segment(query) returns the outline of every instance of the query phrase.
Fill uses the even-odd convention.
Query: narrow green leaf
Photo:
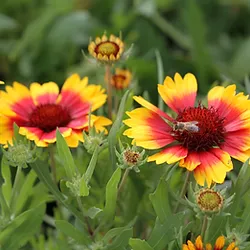
[[[249,190],[250,186],[250,181],[249,183],[250,175],[249,160],[247,160],[242,166],[239,173],[237,178],[233,186],[232,193],[230,194],[234,194],[235,192],[235,195],[233,203],[230,208],[230,213],[235,214],[236,214],[237,209],[241,209],[239,205],[241,203],[242,199],[241,199],[246,192],[247,191]]]
[[[202,93],[206,93],[208,88],[208,78],[209,72],[212,68],[211,58],[208,52],[207,43],[206,31],[207,29],[203,14],[196,0],[186,0],[185,17],[188,32],[192,42],[191,51],[194,62],[197,69],[199,79],[203,83],[199,87]]]
[[[25,178],[25,180],[23,184],[17,197],[16,206],[15,204],[14,212],[16,215],[20,213],[25,203],[29,197],[33,192],[33,185],[37,177],[36,173],[32,170],[31,170]]]
[[[168,190],[169,186],[169,183],[167,182],[162,178],[159,183],[157,188],[155,192],[149,196],[150,200],[152,203],[157,216],[158,216],[161,223],[163,223],[168,220],[169,217],[173,215],[172,214],[169,202],[169,194]]]
[[[164,71],[162,59],[160,53],[158,49],[156,50],[155,51],[157,66],[158,82],[159,84],[163,84],[164,75]],[[159,94],[158,99],[158,107],[162,110],[164,111],[164,104],[163,100]]]
[[[151,234],[148,240],[148,242],[153,249],[157,250],[161,250],[165,248],[169,242],[170,242],[175,239],[175,229],[176,229],[180,228],[183,223],[184,214],[182,213],[178,213],[168,217],[168,219],[163,223],[165,224],[160,223],[160,222],[159,218],[156,218],[156,220],[155,225]]]
[[[67,236],[71,237],[72,238],[78,242],[80,244],[87,245],[91,242],[89,238],[84,233],[80,231],[71,224],[68,222],[64,220],[56,220],[55,223],[57,228]]]
[[[134,250],[155,250],[144,240],[132,238],[129,240],[129,244],[133,249]]]
[[[128,244],[129,239],[131,238],[133,234],[133,229],[131,228],[127,228],[129,229],[124,229],[119,236],[115,238],[115,239],[107,248],[107,250],[118,250],[127,249],[125,248]]]
[[[104,210],[101,209],[96,207],[92,207],[90,208],[89,208],[86,214],[86,216],[91,217],[89,218],[94,219],[96,216],[97,215]]]
[[[126,226],[122,227],[114,228],[110,229],[105,235],[102,240],[106,246],[113,238],[114,238],[120,235],[123,231],[132,227],[135,223],[137,218],[134,218],[133,220],[129,222]]]
[[[119,168],[118,167],[111,177],[107,184],[106,189],[106,203],[103,212],[103,222],[112,221],[113,217],[115,213],[117,197],[118,190],[118,186],[121,176],[121,169]]]
[[[8,205],[9,205],[11,199],[12,191],[12,185],[11,176],[10,167],[7,163],[5,156],[2,157],[1,166],[1,173],[4,180],[4,183],[2,185],[2,189],[3,195]]]
[[[127,90],[121,100],[119,108],[116,119],[113,125],[110,130],[108,138],[110,155],[111,161],[114,170],[116,167],[116,162],[115,147],[117,140],[117,135],[119,130],[121,126],[122,121],[125,110],[126,102],[130,91],[128,90]]]
[[[88,196],[89,194],[89,188],[85,180],[84,175],[83,175],[80,181],[80,187],[79,194],[82,196]]]
[[[64,138],[59,131],[60,130],[57,130],[56,135],[56,144],[58,153],[64,167],[67,177],[69,177],[71,180],[75,174],[77,170],[72,155],[68,146]]]
[[[83,223],[85,223],[84,219],[83,217],[73,205],[67,202],[66,197],[65,198],[61,192],[60,192],[58,188],[53,181],[50,175],[47,164],[43,162],[37,161],[33,163],[29,163],[32,168],[36,173],[38,177],[45,185],[55,197],[58,201],[62,203],[69,211]]]
[[[99,150],[99,147],[96,147],[93,154],[90,162],[87,169],[85,174],[84,175],[84,179],[85,177],[86,184],[88,184],[92,176],[97,162]]]
[[[21,245],[25,244],[39,229],[42,222],[43,216],[45,212],[45,204],[42,204],[37,207],[33,209],[27,211],[23,213],[14,219],[5,229],[0,232],[0,235],[1,249],[8,250],[19,249]]]

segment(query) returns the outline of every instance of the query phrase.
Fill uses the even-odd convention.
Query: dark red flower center
[[[119,50],[119,45],[115,43],[110,41],[105,41],[107,42],[102,42],[96,46],[95,51],[98,55],[99,53],[103,55],[103,56],[106,55],[109,57],[111,55],[117,56],[116,55],[118,54]]]
[[[37,106],[37,107],[31,114],[29,118],[29,126],[33,127],[37,127],[46,132],[50,132],[57,128],[58,127],[65,127],[71,121],[71,117],[67,109],[66,109],[59,105],[55,104],[44,104]]]
[[[125,87],[127,86],[124,86],[124,83],[126,79],[126,76],[120,74],[119,76],[119,74],[117,75],[118,74],[112,76],[112,84],[115,88],[120,89],[124,88]]]
[[[212,107],[209,109],[200,105],[197,107],[190,107],[184,110],[178,115],[174,124],[172,133],[176,140],[191,151],[206,151],[211,148],[219,146],[224,140],[225,129],[224,126],[224,118],[221,118],[218,113],[217,110]]]

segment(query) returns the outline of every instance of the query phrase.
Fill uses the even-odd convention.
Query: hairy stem
[[[111,65],[107,64],[106,67],[106,73],[105,71],[106,77],[107,90],[108,98],[108,116],[111,120],[112,118],[112,93],[111,76]]]

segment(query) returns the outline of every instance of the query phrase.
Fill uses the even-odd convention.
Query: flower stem
[[[124,173],[122,179],[118,188],[118,195],[120,193],[123,188],[125,183],[130,170],[131,169],[127,168]]]
[[[191,173],[191,171],[187,171],[186,177],[181,191],[180,196],[181,199],[184,197],[188,186],[189,180]],[[179,204],[180,204],[178,200],[175,208],[174,211],[175,214],[178,210],[179,206]]]
[[[54,182],[56,185],[57,181],[56,168],[54,153],[54,148],[52,144],[49,150],[50,150],[49,156],[50,154],[50,164],[53,177]]]
[[[107,78],[105,79],[107,79],[106,84],[107,82],[107,86],[108,102],[108,116],[111,120],[112,118],[112,92],[111,77],[111,65],[107,64],[106,67],[106,73],[105,73]]]
[[[208,220],[207,215],[204,215],[202,227],[201,231],[201,235],[202,239],[204,239],[206,231],[208,224]]]
[[[21,178],[22,166],[18,166],[17,169],[14,182],[12,192],[10,203],[10,210],[13,211],[14,206],[15,208],[16,198],[17,197],[19,190],[20,192],[19,187],[19,186]]]

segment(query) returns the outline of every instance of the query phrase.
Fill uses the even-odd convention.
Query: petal
[[[48,82],[41,85],[38,83],[32,83],[30,87],[31,95],[36,105],[43,104],[53,104],[55,103],[59,93],[59,89],[56,83],[52,82]]]
[[[193,243],[192,243],[189,239],[187,243],[188,243],[189,250],[196,250],[196,249]]]
[[[227,132],[233,131],[249,127],[250,125],[250,100],[248,100],[248,96],[243,95],[243,93],[236,94],[236,85],[230,85],[226,88],[219,86],[215,87],[209,91],[208,96],[208,103],[209,107],[212,107],[216,109],[222,118],[225,118],[224,123],[225,128]]]
[[[182,245],[182,250],[189,250],[189,247],[185,244]]]
[[[195,242],[196,250],[203,250],[203,244],[201,236],[198,236]]]
[[[219,236],[221,237],[218,237],[215,243],[214,249],[217,250],[222,250],[225,244],[225,240],[224,236]]]
[[[199,165],[201,164],[200,156],[198,152],[188,152],[188,154],[186,158],[180,160],[179,166],[181,167],[185,167],[187,170],[192,171]]]
[[[84,117],[77,118],[70,121],[67,125],[67,127],[76,129],[80,129],[86,126],[87,123],[88,125],[88,116],[82,116]]]
[[[134,139],[134,144],[135,142],[137,146],[141,146],[148,149],[157,149],[167,145],[174,141],[174,138],[170,135],[171,128],[161,117],[152,111],[145,108],[139,108],[127,113],[127,115],[131,118],[123,121],[127,126],[132,127],[124,132],[124,135]]]
[[[105,117],[101,116],[97,116],[91,115],[91,119],[93,119],[94,116],[95,118],[95,119],[93,123],[93,125],[95,128],[97,132],[101,132],[104,131],[106,135],[108,133],[107,129],[104,127],[111,125],[112,123],[113,122],[109,119]]]
[[[189,73],[185,75],[183,79],[182,78],[177,72],[174,77],[174,82],[170,77],[166,77],[163,85],[159,84],[158,87],[158,91],[160,95],[164,101],[171,109],[177,113],[181,112],[184,109],[188,107],[194,107],[197,91],[197,83],[196,79],[194,75]]]
[[[56,140],[56,129],[50,132],[44,132],[44,133],[41,137],[40,139],[45,142],[50,143],[54,143]],[[70,135],[72,130],[71,128],[65,127],[59,127],[58,129],[64,138],[65,137],[66,137]]]
[[[5,115],[13,116],[16,114],[27,120],[31,112],[34,110],[35,106],[33,101],[31,97],[29,89],[25,86],[17,82],[14,82],[13,87],[9,86],[6,87],[6,92],[2,91],[1,94],[1,103],[0,112]]]
[[[235,246],[235,242],[231,242],[233,243],[230,243],[226,250],[236,250]]]
[[[45,132],[40,129],[35,127],[20,127],[19,133],[27,137],[27,139],[34,141],[37,146],[42,147],[47,147],[48,145],[48,143],[42,140],[41,139],[41,138],[44,133]]]
[[[11,116],[11,117],[3,115],[0,115],[0,144],[2,144],[6,145],[8,141],[11,145],[12,143],[12,138],[14,134],[13,127],[14,123],[15,123],[20,127],[26,124],[26,121],[21,118],[22,117],[16,116]]]
[[[199,185],[204,186],[206,181],[207,185],[210,187],[213,181],[217,183],[223,183],[225,179],[226,175],[227,172],[233,169],[232,161],[231,160],[230,155],[226,152],[218,148],[213,148],[206,152],[201,152],[199,153],[201,162],[201,164],[194,169],[194,176],[196,180]]]
[[[100,85],[88,85],[88,78],[86,77],[81,80],[78,74],[74,74],[68,78],[63,85],[60,97],[58,99],[58,103],[65,106],[70,107],[74,116],[78,115],[79,116],[83,114],[83,113],[88,114],[91,106],[91,111],[95,110],[102,106],[106,101],[107,96],[104,92]],[[72,111],[76,109],[75,113]]]
[[[81,135],[82,138],[82,131],[72,130],[71,134],[68,136],[64,138],[66,142],[69,147],[76,148],[79,144],[79,140],[82,141],[83,141],[83,137],[81,140],[79,137],[79,131]]]
[[[163,149],[162,151],[153,155],[149,157],[148,158],[148,162],[155,161],[156,161],[156,164],[161,164],[165,162],[169,164],[175,163],[176,162],[186,157],[188,152],[188,150],[180,145],[176,145],[171,147]]]
[[[212,250],[212,246],[209,242],[207,245],[206,243],[206,250]]]
[[[249,130],[239,130],[241,131],[231,132],[226,134],[225,137],[225,141],[224,143],[220,145],[220,148],[231,155],[234,158],[242,162],[244,162],[250,157],[249,138]]]
[[[170,121],[173,121],[174,119],[166,114],[166,113],[161,110],[157,107],[150,103],[140,96],[135,96],[133,97],[135,101],[136,101],[144,107],[152,111],[162,117]]]

